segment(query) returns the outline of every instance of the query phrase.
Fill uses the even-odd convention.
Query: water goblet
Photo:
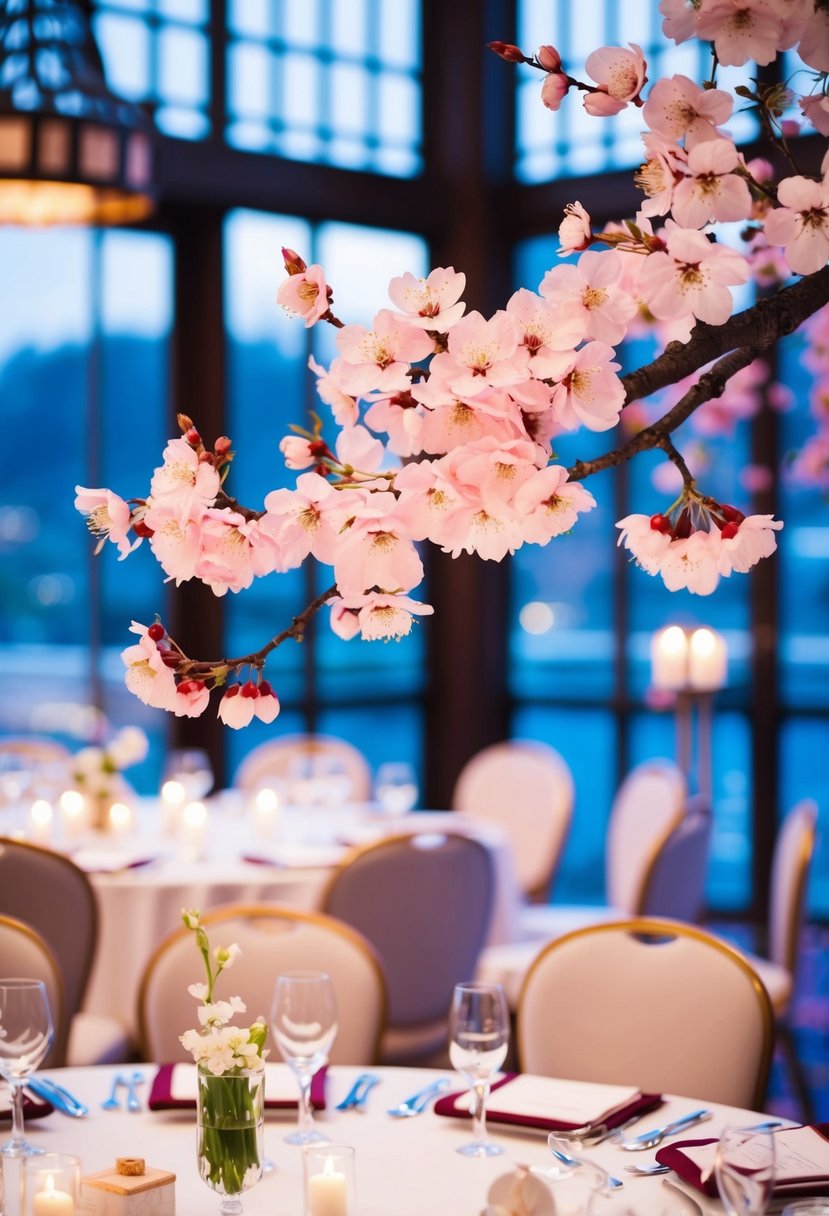
[[[417,803],[419,789],[414,767],[406,762],[385,762],[378,767],[375,782],[375,797],[384,813],[396,816],[403,815],[411,811]]]
[[[456,1149],[463,1155],[477,1157],[499,1155],[504,1149],[486,1139],[486,1106],[491,1078],[504,1062],[507,1052],[510,1030],[509,1013],[503,989],[499,984],[462,983],[455,985],[450,1013],[450,1040],[449,1053],[452,1066],[466,1078],[472,1088],[474,1097],[473,1118],[473,1141]]]
[[[723,1129],[716,1149],[714,1171],[718,1191],[728,1216],[761,1216],[766,1211],[773,1189],[775,1173],[775,1144],[772,1130],[728,1125]]]
[[[44,1152],[24,1139],[23,1088],[26,1079],[45,1059],[53,1042],[54,1031],[50,1006],[45,984],[38,980],[22,978],[0,979],[0,1075],[10,1085],[12,1100],[12,1135],[0,1150],[7,1157],[22,1157]]]
[[[327,1142],[328,1138],[314,1128],[310,1094],[313,1074],[326,1063],[338,1029],[336,1001],[332,981],[326,973],[315,971],[298,971],[283,974],[277,978],[270,1023],[280,1053],[297,1078],[299,1089],[298,1117],[296,1130],[285,1137],[286,1143],[299,1144]]]
[[[181,799],[182,803],[198,801],[209,793],[214,783],[213,769],[207,751],[199,748],[170,750],[164,765],[162,784],[173,782],[181,786],[183,793]]]

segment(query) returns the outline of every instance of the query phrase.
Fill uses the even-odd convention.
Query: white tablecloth
[[[141,809],[137,836],[117,842],[107,837],[97,841],[98,865],[134,861],[150,855],[156,859],[149,864],[107,873],[96,871],[96,848],[87,845],[75,855],[88,868],[98,898],[100,918],[98,950],[84,1004],[85,1011],[118,1018],[131,1033],[135,1033],[137,995],[143,969],[158,944],[179,926],[182,907],[205,910],[227,902],[274,900],[307,909],[316,908],[333,865],[347,852],[347,842],[362,843],[382,834],[403,831],[432,832],[450,829],[467,832],[487,844],[495,868],[495,899],[487,937],[488,944],[514,940],[519,903],[509,847],[500,830],[451,813],[418,812],[398,819],[383,818],[355,808],[322,813],[297,809],[285,813],[275,837],[257,836],[249,815],[227,799],[210,807],[203,857],[195,860],[187,848],[160,835],[157,808],[149,804]],[[244,857],[273,857],[274,865],[244,861]]]
[[[326,1098],[328,1109],[315,1117],[333,1142],[355,1147],[359,1216],[479,1216],[490,1183],[518,1162],[548,1166],[551,1160],[544,1132],[489,1127],[490,1138],[505,1146],[501,1157],[482,1159],[466,1158],[453,1151],[470,1137],[470,1122],[438,1116],[429,1111],[416,1118],[395,1120],[385,1110],[439,1075],[428,1070],[379,1068],[381,1082],[372,1092],[365,1113],[334,1111],[333,1106],[345,1095],[360,1070],[338,1066],[329,1070]],[[100,1104],[109,1092],[114,1068],[66,1069],[49,1073],[90,1106],[90,1117],[78,1121],[57,1113],[27,1124],[28,1138],[47,1151],[74,1153],[81,1158],[83,1174],[113,1167],[116,1156],[143,1156],[148,1165],[176,1173],[176,1216],[218,1216],[219,1199],[197,1175],[195,1156],[195,1112],[134,1113],[101,1111]],[[634,1177],[623,1172],[633,1156],[637,1161],[652,1160],[653,1152],[628,1154],[609,1141],[591,1149],[588,1156],[625,1181],[612,1202],[600,1209],[607,1216],[696,1216],[723,1212],[720,1204],[700,1196],[691,1199],[670,1184],[671,1177]],[[302,1149],[282,1142],[295,1117],[287,1112],[266,1113],[265,1152],[277,1167],[242,1197],[246,1216],[299,1216],[302,1212]],[[661,1123],[703,1104],[696,1098],[671,1098],[636,1125],[639,1130]],[[727,1122],[757,1123],[758,1115],[706,1103],[715,1114],[699,1133],[715,1137]],[[15,1187],[7,1183],[7,1216],[18,1216]],[[154,1067],[146,1064],[138,1069],[147,1080],[139,1091],[145,1102]],[[7,1160],[4,1167],[10,1176],[17,1166]]]

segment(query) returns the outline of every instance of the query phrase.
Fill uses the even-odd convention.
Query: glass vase
[[[198,1164],[201,1177],[209,1186],[223,1197],[220,1207],[222,1216],[239,1216],[243,1209],[239,1196],[259,1181],[263,1171],[264,1071],[242,1071],[216,1076],[200,1068],[198,1074]]]

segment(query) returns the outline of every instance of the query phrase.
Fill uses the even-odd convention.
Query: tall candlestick
[[[700,628],[695,630],[691,636],[689,646],[688,681],[691,689],[698,691],[714,691],[723,687],[727,678],[727,650],[724,637],[707,628]]]
[[[688,640],[685,632],[681,627],[674,625],[660,631],[654,635],[651,645],[652,679],[653,686],[658,689],[669,690],[680,690],[686,688],[688,676]]]

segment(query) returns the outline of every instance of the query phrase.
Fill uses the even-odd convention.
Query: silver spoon
[[[654,1128],[628,1140],[623,1139],[618,1142],[622,1149],[628,1151],[639,1151],[651,1149],[660,1144],[665,1137],[675,1134],[697,1123],[711,1118],[712,1111],[702,1108],[663,1126]]]
[[[632,1165],[628,1165],[623,1167],[626,1172],[641,1176],[646,1176],[662,1174],[670,1172],[670,1167],[656,1162]]]
[[[387,1113],[393,1117],[402,1118],[415,1116],[423,1112],[432,1099],[449,1088],[451,1081],[447,1078],[441,1078],[414,1094],[397,1105],[388,1109]]]
[[[124,1079],[121,1074],[117,1074],[113,1080],[109,1096],[101,1104],[102,1109],[111,1111],[120,1109],[120,1102],[117,1095],[120,1086],[126,1084]]]
[[[130,1077],[126,1082],[128,1089],[126,1106],[128,1111],[133,1112],[140,1112],[142,1108],[136,1092],[136,1087],[144,1081],[143,1074],[137,1071],[132,1073]]]

